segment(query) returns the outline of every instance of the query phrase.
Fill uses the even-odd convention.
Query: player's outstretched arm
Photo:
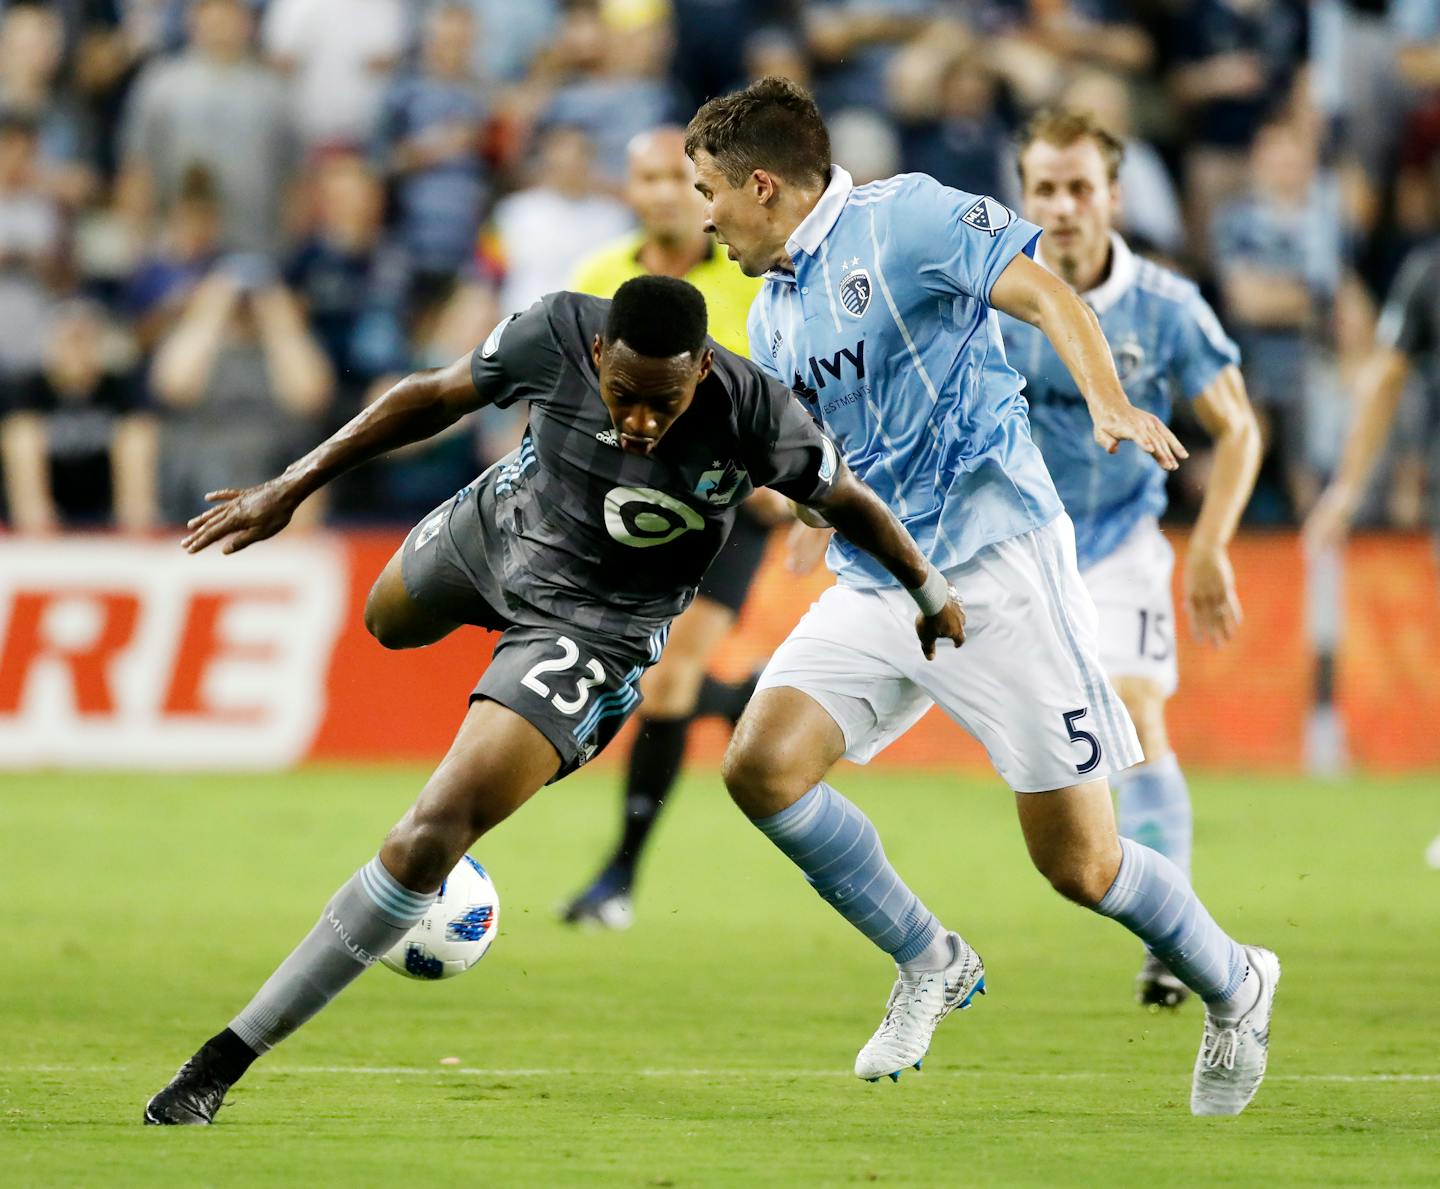
[[[1260,431],[1239,368],[1232,363],[1221,370],[1193,402],[1198,419],[1216,443],[1214,463],[1186,556],[1183,593],[1193,635],[1200,643],[1224,644],[1231,639],[1242,617],[1227,549],[1251,496],[1261,461]]]
[[[328,439],[273,479],[243,490],[229,489],[208,492],[205,499],[213,505],[188,522],[189,533],[180,543],[192,554],[222,540],[224,553],[232,553],[276,534],[284,528],[305,498],[348,469],[398,447],[432,437],[485,402],[471,378],[469,355],[448,366],[407,376]]]
[[[934,658],[936,641],[945,638],[963,645],[965,616],[956,593],[938,569],[933,566],[889,507],[847,468],[842,466],[839,474],[824,496],[807,506],[817,512],[844,537],[876,558],[910,593],[920,609],[916,627],[926,659]]]
[[[1163,420],[1131,405],[1122,388],[1098,319],[1088,305],[1067,285],[1027,256],[1018,255],[1007,265],[991,289],[990,305],[1043,331],[1084,396],[1092,418],[1095,441],[1112,454],[1123,440],[1132,440],[1167,470],[1175,470],[1187,452]]]
[[[1365,366],[1360,383],[1355,414],[1347,435],[1340,465],[1335,477],[1307,518],[1304,528],[1306,541],[1313,549],[1338,546],[1348,532],[1376,463],[1388,439],[1410,371],[1409,357],[1397,348],[1382,348]]]

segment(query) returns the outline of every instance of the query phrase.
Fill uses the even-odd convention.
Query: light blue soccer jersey
[[[794,388],[840,445],[849,466],[891,506],[932,562],[943,570],[964,562],[986,545],[1029,531],[1053,519],[1063,508],[1029,430],[1021,377],[1007,362],[996,313],[987,303],[992,285],[1014,257],[1032,251],[1040,231],[991,198],[956,191],[918,173],[855,187],[845,170],[832,166],[831,182],[819,202],[786,243],[796,272],[771,271],[750,310],[751,360]],[[896,581],[879,563],[836,536],[826,561],[842,583],[857,587],[892,586]]]
[[[1078,561],[1083,570],[1118,548],[1141,518],[1160,516],[1166,508],[1165,472],[1132,442],[1122,442],[1113,456],[1094,443],[1091,417],[1076,384],[1044,335],[1038,329],[1003,314],[999,317],[1009,358],[1026,377],[1033,434],[1075,527]],[[1133,254],[1121,238],[1112,234],[1112,259],[1108,278],[1084,296],[1099,318],[1129,402],[1169,422],[1174,391],[1193,400],[1229,365],[1238,363],[1240,354],[1193,283]]]

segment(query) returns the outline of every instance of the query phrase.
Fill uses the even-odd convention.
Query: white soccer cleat
[[[956,934],[950,933],[953,961],[942,971],[919,973],[901,972],[892,990],[881,1025],[856,1057],[855,1076],[873,1083],[885,1075],[897,1082],[904,1068],[920,1069],[936,1028],[952,1010],[969,1008],[976,994],[985,994],[984,964],[979,955]]]
[[[1440,836],[1437,836],[1429,845],[1425,853],[1425,860],[1428,867],[1436,870],[1440,870]]]
[[[1271,950],[1248,945],[1245,950],[1251,971],[1259,981],[1258,998],[1249,1011],[1234,1022],[1217,1021],[1207,1011],[1202,1042],[1194,1069],[1191,1100],[1192,1114],[1199,1116],[1231,1116],[1240,1114],[1253,1098],[1266,1072],[1269,1034],[1274,998],[1281,973],[1278,957]]]

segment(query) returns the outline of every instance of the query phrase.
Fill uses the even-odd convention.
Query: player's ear
[[[766,206],[775,197],[777,190],[775,179],[766,170],[757,169],[752,172],[750,180],[752,189],[759,203]]]
[[[706,348],[700,357],[696,381],[697,385],[705,380],[713,369],[714,357],[714,352],[712,348]]]
[[[592,358],[598,370],[600,366],[604,348],[603,336],[597,333],[593,338],[592,343]]]

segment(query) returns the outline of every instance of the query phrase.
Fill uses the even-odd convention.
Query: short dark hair
[[[1021,129],[1015,138],[1017,163],[1023,180],[1023,154],[1034,143],[1043,142],[1058,148],[1067,148],[1083,139],[1093,140],[1100,152],[1110,181],[1117,181],[1125,150],[1124,143],[1101,124],[1093,112],[1052,106],[1037,112]]]
[[[794,183],[828,185],[832,151],[828,131],[812,96],[791,80],[779,77],[765,77],[734,93],[711,99],[700,108],[687,127],[685,150],[693,158],[698,150],[710,155],[730,185],[738,187],[758,168]]]
[[[707,310],[704,297],[696,287],[685,281],[667,276],[649,275],[630,279],[620,286],[611,301],[604,338],[607,345],[622,341],[638,354],[654,358],[667,358],[684,353],[695,356],[703,349],[707,333]]]

